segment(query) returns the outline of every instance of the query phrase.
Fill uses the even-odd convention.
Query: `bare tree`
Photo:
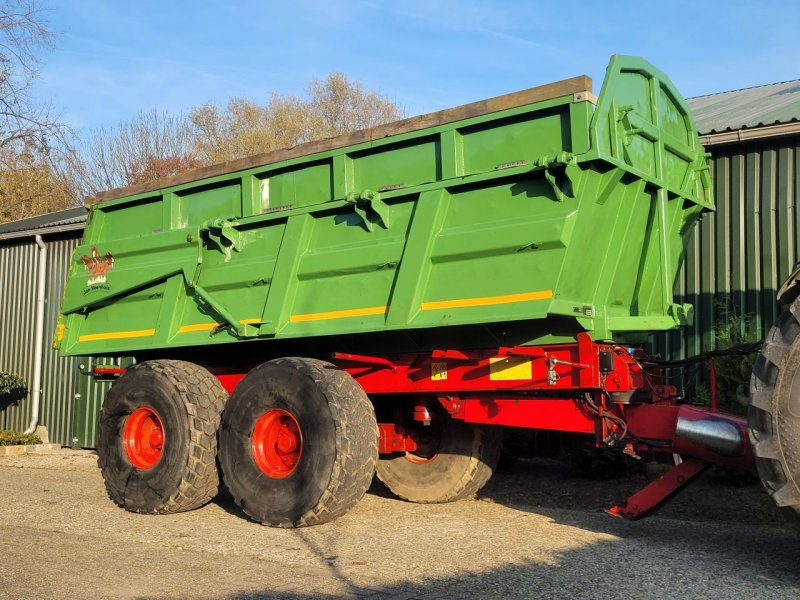
[[[223,110],[215,104],[206,104],[189,112],[189,118],[194,130],[194,146],[197,153],[208,165],[275,149],[282,144],[291,145],[296,144],[297,126],[292,115],[279,113],[280,130],[275,128],[276,115],[272,109],[241,98],[231,98]]]
[[[55,35],[48,27],[45,10],[34,0],[1,0],[0,5],[0,222],[67,207],[71,202],[70,189],[66,182],[54,168],[50,160],[53,147],[61,145],[65,129],[52,115],[49,107],[37,101],[31,94],[32,83],[36,80],[40,53],[52,49]]]
[[[364,89],[360,82],[352,82],[342,73],[336,72],[331,74],[325,80],[313,79],[309,85],[309,97],[308,106],[312,121],[311,132],[315,138],[323,138],[372,127],[402,118],[405,114],[395,103],[373,91]]]
[[[37,76],[38,56],[40,51],[52,49],[55,34],[48,28],[44,10],[33,0],[3,0],[0,4],[0,149],[22,141],[29,147],[33,144],[45,150],[52,136],[61,134],[62,127],[51,115],[48,107],[36,102],[30,95],[31,86]]]
[[[74,194],[81,198],[93,196],[105,190],[141,183],[180,172],[201,165],[201,161],[193,154],[191,133],[184,117],[153,109],[146,112],[141,112],[132,120],[110,128],[101,128],[93,130],[74,143],[63,162],[64,172],[72,183]]]
[[[343,73],[333,73],[323,80],[312,79],[308,86],[308,98],[301,98],[297,96],[273,93],[265,105],[239,98],[231,99],[224,108],[214,104],[207,104],[189,111],[189,119],[194,130],[196,154],[207,164],[218,163],[255,154],[370,127],[402,118],[403,110],[390,100],[374,91],[365,90],[359,82],[351,82]]]
[[[74,142],[62,164],[67,179],[72,182],[73,193],[80,198],[93,196],[104,190],[145,182],[198,166],[223,162],[387,122],[403,117],[402,111],[389,100],[350,81],[343,74],[333,74],[324,80],[311,80],[308,99],[273,92],[265,105],[241,98],[231,98],[223,108],[211,103],[192,109],[187,118],[156,110],[141,113],[131,121],[121,123],[115,127],[95,129]]]

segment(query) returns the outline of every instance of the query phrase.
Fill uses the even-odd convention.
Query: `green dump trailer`
[[[218,492],[218,458],[225,484],[245,513],[266,524],[293,527],[330,521],[361,498],[375,474],[398,496],[423,503],[455,500],[476,492],[489,477],[500,453],[501,424],[594,434],[598,444],[623,447],[632,454],[651,447],[692,456],[672,478],[683,483],[712,462],[750,466],[752,462],[746,431],[738,420],[678,406],[676,389],[662,384],[634,345],[651,332],[673,328],[691,319],[691,307],[673,302],[672,291],[692,225],[712,206],[707,159],[687,105],[666,76],[641,58],[614,56],[598,98],[584,76],[328,139],[193,171],[151,183],[107,192],[92,200],[90,220],[71,264],[55,342],[63,355],[134,356],[138,362],[132,369],[97,368],[94,375],[116,377],[100,417],[98,451],[108,493],[121,507],[140,512],[171,512],[199,507]],[[731,431],[709,434],[710,422],[723,422]]]

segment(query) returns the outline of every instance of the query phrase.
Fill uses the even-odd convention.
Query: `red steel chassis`
[[[634,519],[644,515],[714,463],[754,471],[754,460],[744,419],[711,408],[702,408],[680,403],[676,388],[663,384],[660,371],[643,365],[637,351],[616,344],[592,341],[588,334],[578,334],[575,343],[472,350],[445,350],[379,356],[335,353],[331,360],[347,372],[371,395],[400,394],[414,398],[413,420],[427,424],[431,420],[430,402],[438,402],[451,417],[475,424],[498,425],[593,434],[597,445],[621,447],[631,457],[648,450],[675,454],[677,465],[670,471],[629,498],[626,506],[608,509],[611,514]],[[415,428],[395,422],[379,422],[380,453],[413,452],[416,448]],[[225,368],[211,369],[230,394],[246,373]],[[124,369],[97,367],[92,375],[109,377],[124,373]]]

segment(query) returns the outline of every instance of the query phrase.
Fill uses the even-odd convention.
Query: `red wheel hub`
[[[299,425],[295,417],[288,411],[281,409],[272,409],[260,416],[254,425],[251,442],[253,456],[256,464],[263,473],[273,478],[285,478],[295,471],[301,457],[303,443]]]
[[[416,434],[415,439],[417,447],[412,451],[406,451],[405,458],[411,462],[419,464],[428,463],[438,458],[442,435],[441,426],[437,423],[424,427],[416,423]]]
[[[164,433],[162,421],[158,413],[150,407],[143,406],[136,409],[128,416],[123,430],[122,441],[125,451],[132,465],[138,469],[143,470],[149,469],[156,465],[160,459],[164,443]]]

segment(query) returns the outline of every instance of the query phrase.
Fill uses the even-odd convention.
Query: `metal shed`
[[[0,412],[0,429],[25,430],[38,424],[47,428],[51,442],[78,447],[93,447],[95,440],[95,425],[100,403],[109,384],[97,384],[78,374],[81,360],[59,357],[51,344],[68,265],[74,248],[78,245],[86,220],[87,211],[83,208],[74,208],[0,225],[0,369],[19,374],[28,382],[30,393],[20,404]],[[37,324],[37,305],[40,300],[44,302],[43,323]],[[44,276],[40,288],[39,268]],[[31,410],[38,403],[38,411]],[[36,355],[42,356],[37,364]]]
[[[656,336],[656,347],[665,357],[681,358],[712,349],[715,345],[714,330],[728,310],[751,318],[757,334],[762,338],[780,311],[774,296],[800,256],[800,213],[797,209],[800,190],[800,80],[779,83],[715,94],[689,99],[704,146],[711,155],[717,211],[705,217],[691,235],[685,263],[678,279],[675,292],[680,301],[695,305],[694,326]]]

